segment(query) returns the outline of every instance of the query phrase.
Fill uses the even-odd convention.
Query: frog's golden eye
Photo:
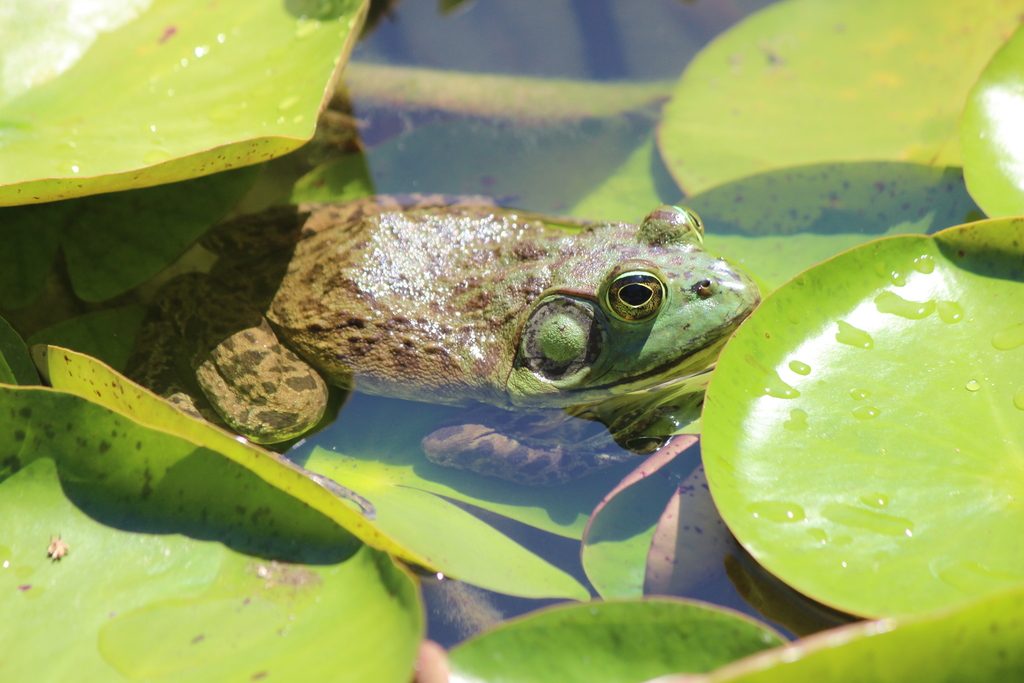
[[[618,275],[612,282],[607,293],[607,305],[611,312],[620,319],[627,322],[636,322],[645,320],[657,314],[664,300],[665,288],[661,280],[649,272],[631,271]]]

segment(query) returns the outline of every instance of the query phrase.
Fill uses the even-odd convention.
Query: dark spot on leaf
[[[31,589],[32,588],[31,584],[22,584],[18,586],[18,590],[23,592]]]
[[[14,439],[17,441],[23,441],[26,435],[25,431],[20,429],[14,431]]]
[[[108,442],[104,440],[99,443],[98,450],[100,454],[107,452],[112,445]]]
[[[31,418],[32,414],[32,410],[27,407],[22,407],[18,412],[19,416],[26,419]]]
[[[201,642],[205,639],[205,635],[203,634],[199,634],[190,640],[191,644],[197,644]]]

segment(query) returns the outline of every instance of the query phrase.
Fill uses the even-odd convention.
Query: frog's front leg
[[[421,445],[427,458],[436,464],[470,471],[526,485],[551,485],[563,483],[609,465],[636,457],[633,453],[617,445],[603,424],[570,416],[561,411],[515,414],[496,409],[487,408],[480,411],[470,411],[469,420],[439,428],[422,439]]]
[[[316,371],[280,342],[267,321],[261,317],[257,325],[235,331],[195,359],[195,376],[202,391],[218,414],[231,429],[257,443],[276,443],[299,436],[314,427],[323,416],[328,401],[328,387]]]

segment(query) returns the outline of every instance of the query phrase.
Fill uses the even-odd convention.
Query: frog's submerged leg
[[[328,390],[324,381],[315,370],[279,342],[268,322],[261,318],[258,325],[235,331],[196,359],[195,376],[206,397],[229,427],[253,441],[260,443],[273,443],[291,439],[313,428],[323,416],[328,401]]]
[[[537,443],[489,424],[470,423],[442,427],[424,437],[421,444],[427,458],[437,464],[471,471],[481,475],[495,477],[521,484],[542,486],[560,484],[578,478],[603,467],[635,458],[635,454],[617,446],[603,425],[596,423],[583,424],[583,419],[568,424],[563,418],[562,423],[566,438],[553,441],[541,439]]]

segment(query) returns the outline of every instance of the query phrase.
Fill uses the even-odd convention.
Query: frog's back
[[[284,339],[335,383],[344,385],[352,375],[361,390],[409,399],[458,404],[476,400],[501,405],[506,403],[505,382],[513,364],[520,321],[531,303],[551,284],[552,265],[571,242],[564,233],[510,211],[471,202],[452,205],[419,207],[400,211],[325,204],[312,209],[280,286],[267,314]]]

